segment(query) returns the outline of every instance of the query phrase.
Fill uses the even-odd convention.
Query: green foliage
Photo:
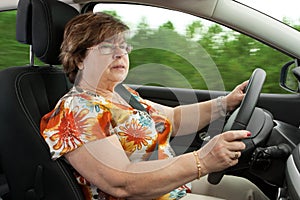
[[[15,11],[11,11],[9,12],[0,12],[0,65],[0,69],[6,68],[6,67],[10,66],[14,66],[28,64],[29,62],[29,47],[26,45],[21,44],[16,41],[15,31],[16,33],[16,24],[15,20],[16,16],[16,12]]]
[[[129,75],[127,81],[131,83],[141,84],[160,85],[175,87],[189,87],[197,89],[210,89],[217,80],[217,76],[211,76],[207,77],[206,74],[214,74],[213,66],[217,66],[218,72],[225,84],[225,89],[229,91],[238,84],[248,79],[254,69],[258,67],[263,68],[268,74],[266,82],[262,92],[271,93],[285,93],[285,91],[279,87],[279,77],[281,66],[288,62],[291,58],[271,48],[244,35],[223,28],[216,24],[206,27],[199,21],[193,22],[186,27],[186,35],[184,36],[176,32],[173,23],[169,21],[163,24],[156,30],[150,29],[146,19],[142,18],[132,39],[132,42],[135,50],[130,54],[131,68],[133,75]],[[15,38],[15,25],[16,11],[0,12],[0,69],[12,66],[25,65],[29,63],[29,46],[17,42]],[[104,11],[108,13],[120,18],[115,11]],[[299,30],[300,25],[292,25]],[[159,44],[163,48],[157,48]]]
[[[189,38],[194,38],[198,35],[200,35],[203,30],[203,25],[201,21],[195,21],[193,22],[189,25],[186,27],[186,36]]]
[[[166,29],[173,30],[174,32],[175,28],[172,22],[170,21],[169,21],[165,23],[158,28],[161,29]]]
[[[117,13],[116,11],[104,10],[106,11],[102,11],[102,12],[110,15],[115,17],[116,18],[121,20],[121,18]]]

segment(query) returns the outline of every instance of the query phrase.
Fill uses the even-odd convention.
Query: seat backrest
[[[42,66],[26,66],[10,67],[4,70],[0,71],[0,101],[0,124],[1,128],[0,137],[0,154],[1,164],[9,186],[11,199],[16,200],[20,200],[24,199],[29,200],[37,199],[54,200],[66,199],[79,200],[84,199],[82,193],[70,167],[62,159],[52,160],[50,156],[49,148],[39,133],[39,125],[41,117],[53,109],[59,98],[69,90],[70,84],[62,70],[58,67],[52,66],[54,64],[59,64],[58,56],[63,34],[64,26],[68,20],[79,13],[76,9],[64,3],[54,0],[19,0],[17,19],[17,40],[26,44],[32,44],[32,48],[36,56],[45,63],[50,65]]]

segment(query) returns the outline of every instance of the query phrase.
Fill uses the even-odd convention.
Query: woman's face
[[[110,39],[102,42],[88,49],[87,55],[83,62],[78,66],[82,73],[81,80],[86,83],[90,86],[97,88],[102,87],[100,88],[106,89],[111,88],[125,79],[128,73],[129,67],[129,63],[128,50],[130,53],[130,46],[128,46],[124,39]]]

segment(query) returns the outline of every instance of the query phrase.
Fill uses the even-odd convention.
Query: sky
[[[290,20],[295,21],[299,21],[300,17],[300,0],[238,0],[245,4],[267,13],[271,16],[281,21],[285,16]],[[191,22],[199,19],[191,15],[186,15],[185,19],[182,19],[182,15],[178,16],[175,11],[170,11],[166,12],[166,10],[162,9],[155,8],[155,11],[151,12],[150,13],[156,12],[157,20],[153,19],[153,15],[151,15],[151,21],[163,22],[172,21],[175,27],[184,27]],[[149,11],[149,7],[146,12],[143,7],[135,6],[135,8],[130,5],[121,5],[123,6],[117,10],[115,9],[125,23],[135,21],[144,17],[147,19],[147,14]],[[110,10],[111,6],[108,4],[104,4],[106,5],[101,5],[102,9]],[[153,29],[162,24],[150,24]],[[132,15],[127,15],[129,10]],[[177,30],[180,31],[185,31],[183,30]]]
[[[100,6],[102,10],[116,10],[117,13],[125,23],[130,22],[131,22],[142,19],[142,17],[149,18],[151,16],[151,20],[146,22],[159,22],[159,24],[149,24],[151,28],[156,28],[162,24],[162,22],[172,21],[175,27],[187,27],[184,25],[188,24],[193,21],[200,20],[197,17],[190,15],[187,14],[184,19],[182,19],[182,15],[178,16],[177,12],[169,10],[164,9],[141,6],[135,5],[129,5],[123,4],[121,8],[117,10],[113,7],[108,4],[105,4]],[[132,15],[127,14],[129,10]],[[152,13],[151,14],[147,15],[147,13]],[[153,13],[157,13],[154,16]]]

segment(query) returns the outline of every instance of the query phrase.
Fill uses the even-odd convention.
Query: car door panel
[[[217,91],[197,90],[177,88],[169,88],[153,86],[141,86],[134,85],[133,88],[136,89],[143,98],[172,107],[178,105],[187,104],[204,101],[225,94],[225,93],[221,91]],[[300,112],[297,112],[297,109],[300,108],[300,96],[296,94],[268,94],[262,93],[259,99],[257,106],[265,109],[269,111],[273,115],[274,119],[283,121],[292,125],[299,126],[300,116]]]

